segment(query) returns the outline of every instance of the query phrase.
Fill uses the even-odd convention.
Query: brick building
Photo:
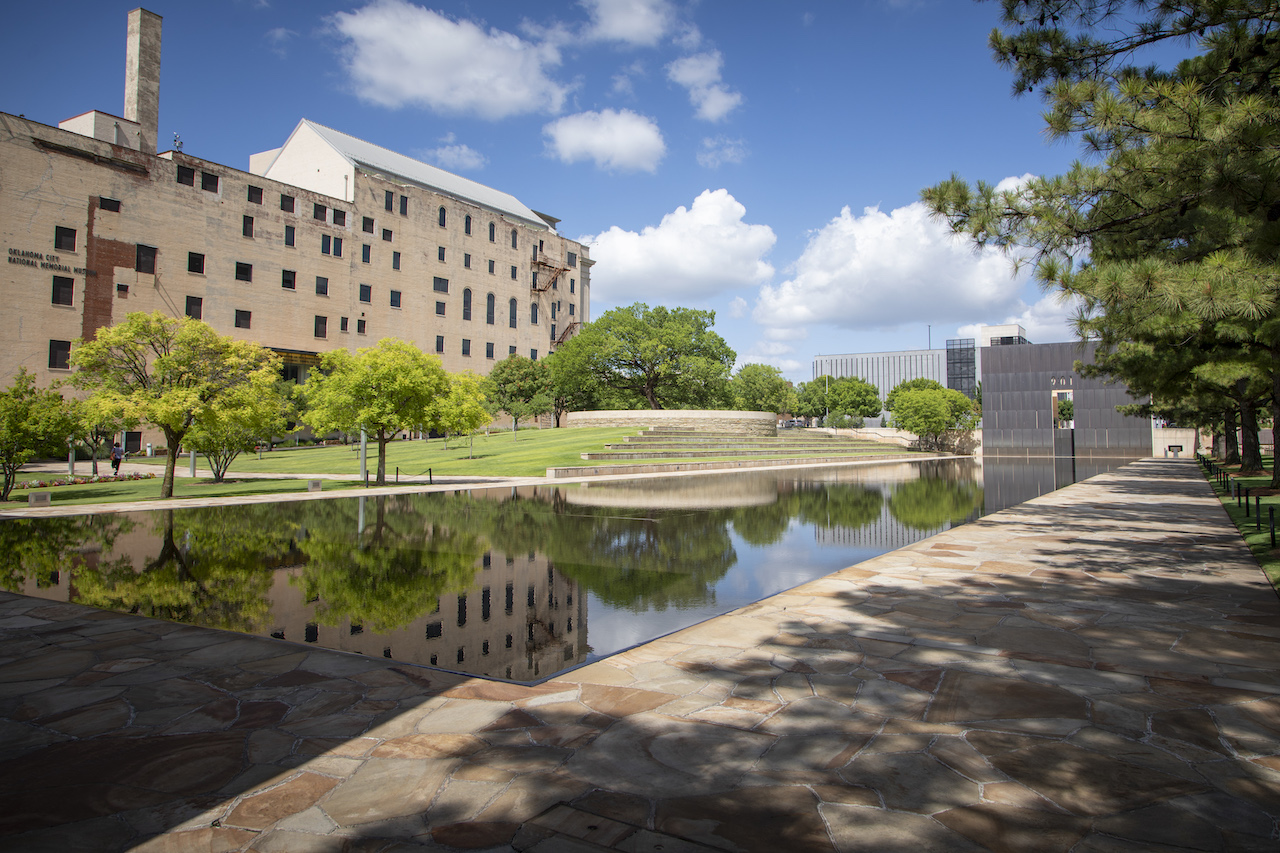
[[[281,148],[251,156],[248,172],[173,151],[155,154],[159,107],[160,17],[139,8],[129,14],[124,116],[92,111],[51,126],[0,112],[0,234],[6,256],[2,282],[12,320],[0,326],[0,385],[7,385],[21,366],[33,372],[42,385],[67,376],[71,343],[138,310],[201,318],[223,334],[261,343],[284,357],[286,378],[302,379],[324,350],[373,346],[381,337],[400,337],[441,358],[446,370],[484,373],[512,352],[537,358],[550,352],[590,318],[590,260],[585,247],[556,233],[557,219],[533,211],[511,195],[303,119]]]

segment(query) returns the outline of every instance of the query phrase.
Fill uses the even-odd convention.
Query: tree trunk
[[[1274,434],[1280,430],[1280,369],[1272,370],[1272,379],[1273,387],[1270,402],[1272,417],[1273,439],[1273,462],[1271,488],[1280,489],[1280,464],[1276,464],[1276,449],[1274,445]]]
[[[1224,465],[1240,464],[1239,445],[1238,441],[1236,412],[1235,408],[1229,406],[1224,411],[1224,434],[1225,446],[1222,458]]]
[[[166,456],[164,477],[161,490],[160,499],[173,498],[176,464],[176,456],[179,451],[181,439],[185,436],[185,430],[182,434],[167,428],[163,430],[168,444]]]
[[[386,463],[387,445],[390,439],[385,432],[380,430],[377,434],[378,452],[378,461],[376,477],[376,485],[385,485],[386,471]]]
[[[1252,400],[1241,403],[1240,412],[1242,440],[1240,474],[1257,474],[1262,472],[1262,468],[1256,403]]]

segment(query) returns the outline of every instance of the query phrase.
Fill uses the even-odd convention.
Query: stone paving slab
[[[6,850],[289,851],[531,850],[536,851],[1143,851],[1280,850],[1280,603],[1193,463],[1149,459],[971,523],[530,688],[12,595],[0,595],[0,847]]]

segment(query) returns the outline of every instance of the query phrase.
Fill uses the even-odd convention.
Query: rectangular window
[[[250,203],[261,204],[263,200],[263,188],[250,185],[247,190],[247,198]]]
[[[363,335],[366,334],[367,328],[367,323],[365,319],[357,319],[357,329],[356,327],[357,334]]]
[[[340,317],[340,332],[349,332],[349,318],[345,317]]]
[[[291,196],[282,194],[280,197],[280,208],[282,211],[292,213],[295,209],[295,199]]]
[[[190,186],[194,186],[195,170],[191,167],[179,165],[177,168],[177,174],[176,179],[178,183]]]
[[[374,219],[370,217],[363,217],[362,222],[362,231],[370,234],[374,233]]]
[[[219,176],[215,174],[206,172],[201,172],[201,188],[202,190],[214,193],[218,192],[219,186]]]
[[[401,270],[401,253],[397,251],[392,253],[392,266],[393,270]]]
[[[327,338],[327,317],[316,315],[314,317],[314,337],[319,338]]]
[[[385,209],[391,213],[394,209],[394,193],[389,190],[385,192]]]
[[[71,345],[70,341],[54,340],[49,340],[49,354],[48,367],[51,369],[65,370],[70,369],[69,358]]]
[[[359,284],[359,302],[371,303],[371,286],[367,284]]]
[[[575,307],[574,303],[570,303],[569,306],[569,314],[570,316],[574,316],[575,312]]]
[[[438,353],[444,353],[444,336],[436,336],[436,344],[435,351]]]
[[[384,241],[390,242],[393,241],[393,234],[392,230],[388,229],[383,229],[381,233],[382,239]]]
[[[157,249],[154,247],[138,244],[136,248],[136,261],[135,268],[137,272],[148,274],[155,274]]]
[[[68,228],[60,226],[55,226],[55,239],[54,243],[57,250],[74,252],[76,249],[76,229]]]
[[[333,257],[342,257],[343,241],[341,237],[333,237]]]
[[[567,252],[567,263],[568,267],[573,268],[577,268],[577,254],[574,252]]]
[[[435,312],[437,316],[446,316],[446,303],[442,301],[437,301],[435,304]]]
[[[434,291],[442,293],[449,293],[449,283],[448,279],[438,277],[434,277],[433,282],[433,287]]]
[[[235,312],[235,327],[247,329],[251,328],[251,312],[237,309]]]
[[[332,236],[325,234],[321,236],[321,253],[327,255],[332,253]]]
[[[516,346],[512,345],[509,348],[508,354],[513,356],[516,352]]]
[[[68,277],[54,276],[52,279],[52,304],[69,306],[73,304],[74,279]]]
[[[470,356],[470,347],[471,341],[468,339],[462,339],[461,355],[468,357]]]
[[[531,275],[531,284],[532,288],[537,289],[538,281],[538,274],[535,270]]]
[[[495,274],[495,260],[488,260],[488,270],[489,274]]]
[[[571,294],[575,292],[575,279],[570,278],[570,287],[569,289]]]
[[[325,205],[318,203],[313,203],[313,219],[323,222],[326,220],[327,214],[327,208]]]
[[[242,222],[242,236],[253,238],[254,234],[254,217],[245,215]]]
[[[241,281],[252,282],[252,265],[247,263],[237,262],[235,268],[235,279]]]
[[[185,312],[186,316],[198,320],[202,319],[202,297],[187,296],[185,302]]]
[[[442,262],[445,261],[445,247],[440,246],[442,247],[438,247],[438,260]]]
[[[328,285],[329,283],[327,277],[316,276],[315,289],[316,295],[328,295]]]
[[[491,341],[486,344],[486,359],[494,359],[494,345]]]
[[[536,361],[538,357],[538,349],[530,349],[530,360]]]
[[[203,274],[205,270],[205,256],[200,253],[188,252],[188,271],[192,273]]]
[[[517,267],[513,265],[510,269],[510,276],[512,280],[518,280],[518,271]]]
[[[362,262],[367,264],[371,262],[371,246],[368,244],[362,244],[362,251],[361,256]]]
[[[554,302],[550,303],[551,318],[554,320],[557,316],[557,311],[558,303]]]
[[[121,202],[118,200],[104,197],[100,197],[99,202],[99,209],[112,212],[120,212],[121,208]]]
[[[471,268],[471,255],[468,253],[464,253],[464,268]]]
[[[116,283],[116,289],[118,298],[127,298],[129,287],[127,284],[121,283]]]
[[[390,290],[390,306],[394,308],[401,308],[401,291],[397,290]]]
[[[399,214],[402,216],[407,216],[408,212],[408,197],[402,194],[399,198]]]
[[[345,211],[335,209],[332,213],[332,220],[334,225],[336,226],[345,227],[345,220],[346,216]]]
[[[296,287],[296,271],[290,270],[282,270],[282,288],[294,290]]]
[[[296,240],[296,230],[294,226],[286,225],[284,229],[284,244],[289,247],[295,246]]]

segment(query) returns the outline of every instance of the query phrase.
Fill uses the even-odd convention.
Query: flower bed
[[[48,480],[19,481],[14,486],[14,490],[25,490],[73,485],[83,485],[108,482],[118,482],[147,479],[152,479],[157,476],[153,473],[135,473],[123,475],[97,475],[86,477],[71,477]]]

